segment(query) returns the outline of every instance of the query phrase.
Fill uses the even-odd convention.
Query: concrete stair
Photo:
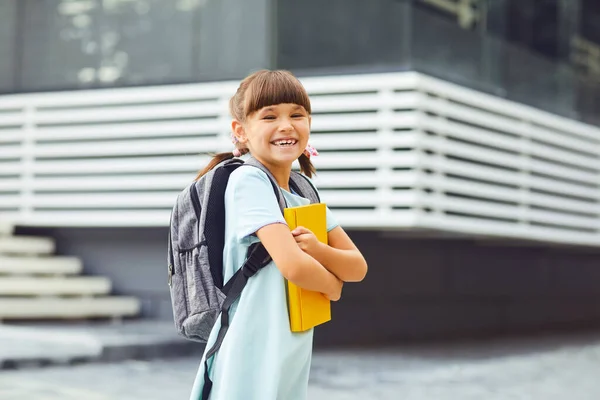
[[[50,238],[15,236],[13,226],[9,223],[0,221],[0,321],[13,321],[62,320],[104,318],[116,319],[138,315],[141,307],[140,301],[136,298],[124,296],[111,296],[111,282],[106,277],[93,277],[77,276],[83,270],[81,261],[74,257],[61,257],[53,255],[55,248],[54,240]]]

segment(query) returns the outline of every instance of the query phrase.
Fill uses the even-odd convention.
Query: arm
[[[311,256],[300,249],[289,230],[288,226],[283,224],[276,223],[262,227],[256,232],[258,237],[261,241],[271,256],[275,264],[285,278],[302,288],[323,293],[331,300],[336,301],[340,298],[343,282],[330,272]]]
[[[318,241],[312,232],[303,227],[298,227],[292,232],[300,249],[310,255],[329,271],[345,282],[358,282],[363,280],[366,275],[368,267],[365,259],[352,241],[343,229],[339,226],[328,232],[328,245]]]

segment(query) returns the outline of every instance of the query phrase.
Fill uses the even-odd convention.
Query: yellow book
[[[302,332],[310,329],[316,326],[331,320],[331,305],[329,300],[321,293],[303,289],[286,280],[287,288],[287,296],[291,330],[293,332]],[[320,242],[327,244],[326,204],[322,203],[288,208],[284,209],[284,217],[291,230],[299,226],[302,226],[312,231]]]

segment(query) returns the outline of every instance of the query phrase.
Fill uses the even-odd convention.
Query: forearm
[[[361,253],[357,250],[344,250],[334,248],[325,244],[321,244],[312,252],[311,256],[315,258],[321,265],[341,280],[345,282],[358,282],[363,280],[367,271],[367,265],[365,260]]]
[[[338,279],[333,273],[329,271],[315,259],[306,253],[302,253],[297,259],[297,263],[287,278],[290,281],[300,287],[307,290],[316,291],[326,294],[330,294],[335,288],[338,283]]]

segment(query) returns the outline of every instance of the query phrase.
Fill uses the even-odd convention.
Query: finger
[[[306,228],[302,226],[297,226],[292,232],[293,235],[296,236],[303,234],[312,233],[311,231]]]

